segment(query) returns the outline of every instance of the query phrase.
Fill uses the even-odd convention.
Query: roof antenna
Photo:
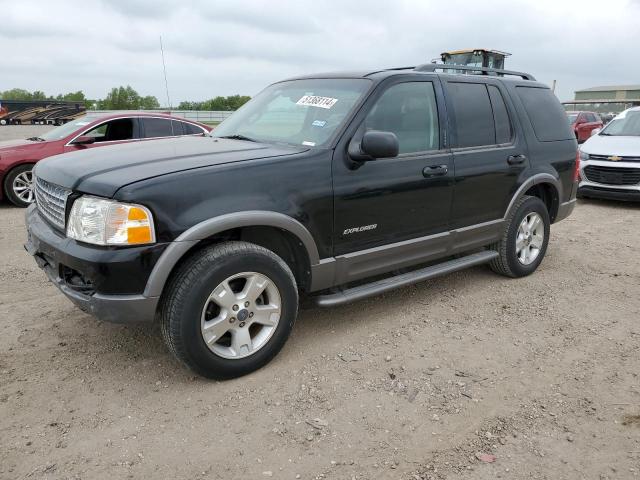
[[[172,110],[171,100],[170,99],[168,85],[167,78],[165,61],[164,54],[162,39],[162,37],[160,34],[160,45],[162,60],[164,75],[165,86],[168,105],[170,110]]]
[[[171,102],[169,94],[168,84],[166,72],[166,66],[165,62],[163,46],[162,41],[162,37],[160,34],[160,45],[162,60],[164,75],[165,85],[167,100],[169,108],[169,112],[171,112],[172,108]],[[174,129],[174,122],[170,121],[172,136],[176,135],[175,134]]]

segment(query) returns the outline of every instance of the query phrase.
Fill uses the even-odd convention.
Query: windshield
[[[568,122],[569,124],[573,124],[576,120],[577,118],[577,114],[568,114],[567,116]]]
[[[211,132],[212,137],[233,137],[258,141],[321,147],[327,144],[344,121],[347,115],[372,83],[365,79],[310,79],[284,82],[269,86]]]
[[[43,134],[39,135],[40,138],[46,141],[53,141],[63,139],[82,127],[96,120],[95,116],[86,115],[53,129]]]
[[[613,136],[640,136],[640,110],[632,111],[623,112],[607,124],[607,126],[600,133],[600,135]]]

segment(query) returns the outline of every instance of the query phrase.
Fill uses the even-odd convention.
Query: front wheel
[[[196,253],[182,265],[170,281],[163,300],[161,324],[163,337],[168,347],[177,358],[197,373],[205,377],[223,379],[238,377],[254,371],[269,362],[282,348],[292,329],[297,315],[298,295],[295,278],[286,263],[271,251],[247,242],[227,242],[208,247]]]
[[[489,264],[491,269],[497,273],[511,277],[520,277],[528,275],[534,272],[543,260],[548,244],[550,229],[550,220],[546,205],[538,197],[524,196],[517,202],[507,220],[504,228],[502,239],[491,247],[498,252],[499,256]]]
[[[4,185],[5,194],[10,201],[17,206],[22,207],[27,207],[35,200],[33,184],[33,164],[25,164],[17,167],[10,171],[5,178]]]

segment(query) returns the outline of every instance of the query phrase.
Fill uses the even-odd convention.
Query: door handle
[[[447,165],[435,165],[433,166],[428,166],[424,168],[422,173],[425,178],[429,178],[439,176],[443,176],[448,173],[448,169]]]
[[[507,163],[510,165],[518,165],[522,164],[526,161],[526,157],[527,156],[519,154],[521,155],[510,155],[507,159]]]

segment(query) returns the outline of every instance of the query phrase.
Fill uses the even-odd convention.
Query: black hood
[[[308,150],[308,148],[283,145],[276,145],[237,140],[197,136],[193,137],[183,137],[149,141],[138,141],[110,146],[89,148],[85,150],[50,157],[37,163],[35,170],[37,176],[52,183],[77,191],[111,198],[118,189],[126,185],[150,178],[176,172],[240,161],[295,154]]]

